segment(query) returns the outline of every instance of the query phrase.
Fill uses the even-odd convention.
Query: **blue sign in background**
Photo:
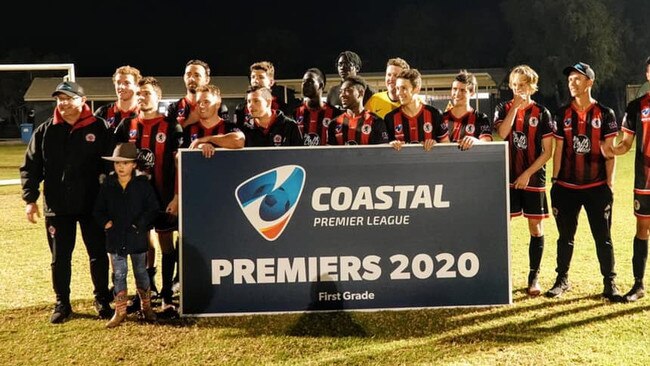
[[[205,315],[357,309],[376,309],[509,304],[511,300],[508,229],[507,160],[505,143],[479,144],[469,151],[459,151],[455,144],[438,145],[428,153],[419,146],[408,146],[398,152],[388,147],[344,147],[218,150],[212,158],[206,159],[197,151],[181,150],[181,310],[184,315]],[[305,170],[304,187],[292,217],[281,235],[273,241],[267,240],[251,225],[237,202],[235,191],[240,184],[261,173],[286,165],[297,165]],[[358,272],[374,279],[325,281],[341,275],[341,269],[334,265],[323,278],[309,278],[307,282],[233,284],[233,275],[221,277],[219,285],[213,282],[213,260],[228,261],[247,259],[254,263],[261,258],[277,262],[277,258],[339,257],[333,262],[341,264],[341,257],[357,257],[361,262],[370,255],[380,258],[367,274],[363,267]],[[433,200],[437,190],[442,203],[449,202],[448,207],[438,207],[409,209],[414,191],[407,194],[406,209],[398,209],[399,193],[390,193],[394,203],[389,210],[372,209],[315,211],[312,206],[312,195],[318,187],[349,187],[353,193],[366,185],[373,193],[378,186],[421,186],[428,185]],[[361,225],[326,226],[314,225],[327,217],[361,217]],[[381,224],[381,216],[408,217],[408,224],[395,225]],[[317,202],[326,205],[330,203],[329,195],[322,195]]]

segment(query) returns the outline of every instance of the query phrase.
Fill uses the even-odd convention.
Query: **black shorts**
[[[170,232],[178,230],[178,217],[167,213],[162,210],[154,221],[154,227],[156,232]]]
[[[634,193],[634,213],[636,217],[641,218],[650,219],[650,195]]]
[[[510,216],[513,217],[522,215],[527,218],[538,219],[549,218],[549,213],[547,199],[545,191],[532,191],[510,188]]]

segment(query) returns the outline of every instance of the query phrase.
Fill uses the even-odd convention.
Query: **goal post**
[[[75,82],[75,71],[73,63],[61,63],[59,64],[0,64],[0,71],[37,71],[60,70],[67,70],[68,74],[64,76],[64,80]]]

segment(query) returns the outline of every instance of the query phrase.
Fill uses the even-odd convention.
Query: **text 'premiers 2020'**
[[[251,259],[247,258],[225,259],[220,258],[211,260],[212,285],[232,284],[236,285],[253,284],[324,282],[369,281],[379,281],[384,275],[383,266],[389,267],[387,273],[389,280],[431,279],[429,278],[446,279],[461,277],[466,278],[471,278],[477,275],[480,269],[479,257],[474,252],[466,252],[456,255],[449,253],[441,253],[434,255],[422,253],[411,256],[403,254],[394,254],[389,257],[385,265],[379,255],[368,255],[364,257],[352,256],[290,257]]]
[[[450,202],[443,198],[444,184],[431,185],[383,185],[372,188],[368,186],[361,186],[354,190],[350,187],[341,186],[337,187],[318,187],[312,192],[311,203],[314,212],[329,212],[340,213],[352,211],[357,212],[361,210],[371,211],[433,209],[445,209],[450,207]],[[316,216],[313,221],[313,227],[359,226],[408,225],[411,219],[410,214],[399,214],[397,215],[372,215],[362,216],[354,215]]]

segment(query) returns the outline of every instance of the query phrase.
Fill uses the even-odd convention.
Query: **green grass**
[[[13,144],[0,145],[0,150],[2,158],[0,158],[0,179],[16,179],[20,177],[18,169],[21,164],[23,163],[25,151],[27,144],[17,143]]]
[[[570,365],[581,364],[604,365],[650,365],[650,298],[631,304],[613,304],[601,299],[602,282],[586,216],[581,214],[570,276],[573,290],[560,299],[527,298],[523,292],[526,283],[528,232],[525,218],[512,220],[512,263],[514,302],[511,306],[370,312],[269,315],[171,320],[152,325],[141,324],[132,318],[124,325],[112,330],[104,329],[104,321],[95,320],[91,297],[91,287],[86,253],[79,239],[74,256],[72,290],[74,314],[69,322],[55,326],[48,323],[53,299],[49,268],[50,257],[42,218],[36,226],[26,222],[19,186],[0,187],[0,198],[3,209],[0,239],[0,364],[156,364],[218,364],[401,365],[425,364],[438,365]],[[618,160],[615,187],[613,238],[617,261],[618,283],[624,292],[632,286],[631,263],[631,241],[635,231],[635,219],[632,213],[632,151]],[[546,246],[542,266],[541,281],[545,290],[554,282],[556,229],[553,220],[545,220]],[[23,158],[19,147],[0,146],[3,166],[17,167]]]

